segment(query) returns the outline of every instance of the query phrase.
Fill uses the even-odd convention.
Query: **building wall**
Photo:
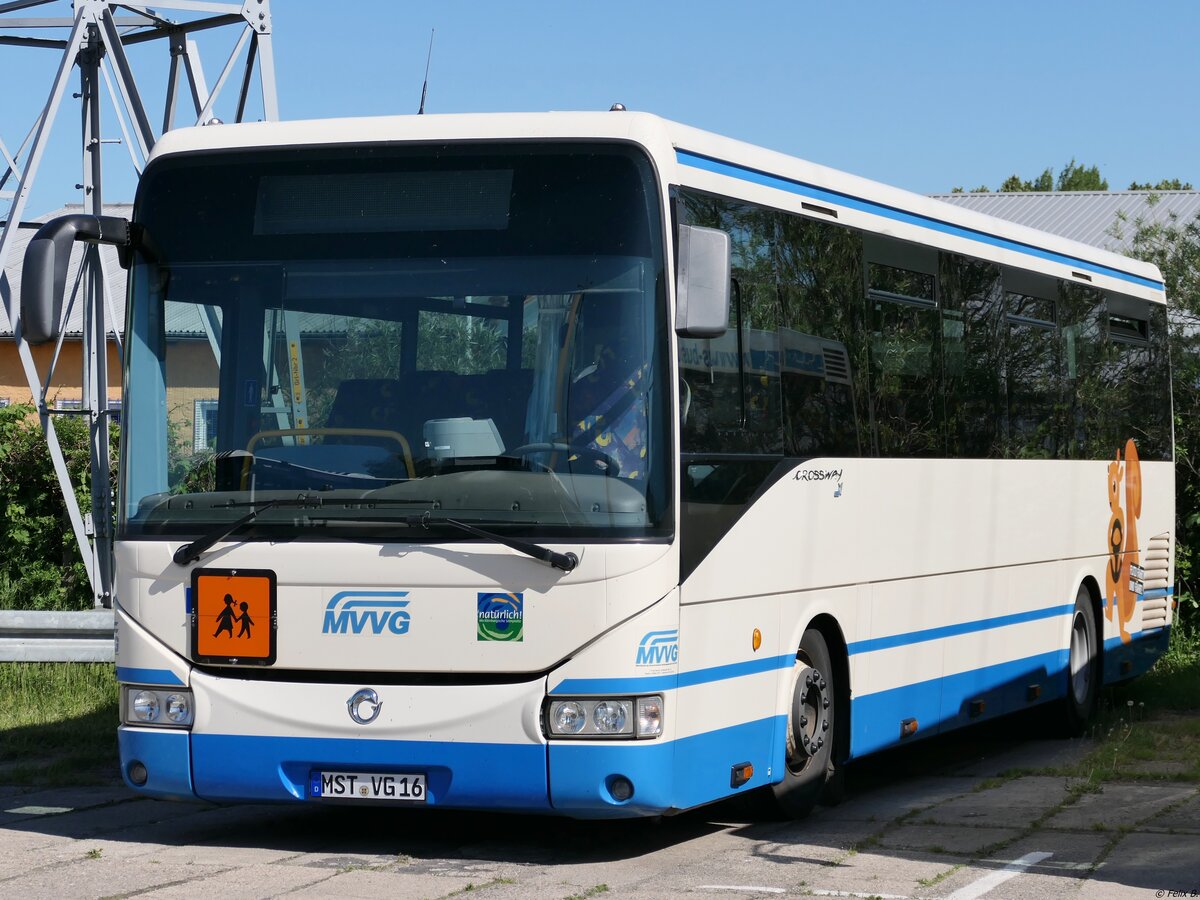
[[[196,401],[216,401],[219,390],[219,371],[208,342],[202,338],[169,341],[167,357],[168,415],[180,453],[190,456],[197,439],[195,417]],[[51,406],[67,401],[82,401],[82,343],[77,340],[65,340],[47,400]],[[15,341],[0,337],[0,405],[34,403],[33,395],[26,381]],[[325,340],[314,340],[306,343],[303,350],[307,382],[314,401],[320,391],[329,357]],[[121,400],[122,377],[120,357],[115,343],[110,341],[108,348],[108,396],[111,401]],[[53,344],[31,347],[40,378],[44,377],[53,355]],[[276,427],[272,421],[262,427]]]
[[[82,400],[82,342],[75,340],[65,340],[48,397],[50,405],[67,400]],[[10,338],[0,338],[0,404],[5,400],[12,404],[34,403],[34,397],[26,380],[15,341]],[[115,342],[110,341],[108,347],[108,397],[114,401],[121,397],[121,365]],[[31,348],[40,377],[44,379],[54,352],[53,343]]]
[[[169,341],[167,352],[167,396],[168,416],[183,454],[190,455],[196,441],[195,420],[195,401],[200,400],[216,400],[219,392],[219,371],[208,342],[204,340]]]

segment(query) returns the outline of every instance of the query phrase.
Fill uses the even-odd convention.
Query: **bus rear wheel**
[[[803,635],[793,671],[793,684],[785,740],[785,764],[783,780],[771,787],[776,812],[791,818],[805,817],[818,802],[827,783],[834,775],[834,760],[836,693],[833,678],[834,672],[827,644],[821,632],[815,629],[807,629]]]
[[[1086,585],[1080,585],[1074,607],[1070,632],[1067,673],[1067,691],[1063,705],[1065,712],[1060,729],[1068,736],[1077,736],[1082,734],[1096,707],[1102,676],[1096,612],[1091,593]]]

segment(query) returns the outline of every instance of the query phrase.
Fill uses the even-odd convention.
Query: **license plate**
[[[375,773],[318,771],[312,773],[310,781],[310,794],[315,799],[345,799],[425,802],[427,795],[425,774],[379,774]]]

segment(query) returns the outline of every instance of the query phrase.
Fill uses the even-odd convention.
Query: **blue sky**
[[[1142,4],[1104,0],[853,2],[665,3],[652,0],[560,3],[515,1],[505,3],[272,0],[281,116],[288,119],[416,112],[431,28],[436,29],[427,112],[605,109],[614,101],[919,192],[998,184],[1014,171],[1027,178],[1072,159],[1098,165],[1113,187],[1174,176],[1200,186],[1200,157],[1197,153],[1200,3],[1174,0]],[[46,97],[58,53],[0,46],[0,137],[14,151]],[[63,114],[27,214],[35,215],[78,198],[77,115],[72,107]],[[140,51],[133,60],[156,120],[160,120],[167,47],[157,43]],[[135,183],[123,148],[107,146],[106,198],[129,199]],[[210,86],[237,36],[232,29],[201,34],[200,45]],[[63,1],[20,16],[70,11]],[[104,137],[120,137],[115,121],[109,118]]]

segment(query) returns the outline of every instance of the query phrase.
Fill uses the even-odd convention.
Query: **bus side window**
[[[780,383],[780,300],[778,288],[773,279],[765,283],[748,283],[741,287],[741,331],[744,419],[748,451],[755,453],[782,456],[783,448]]]
[[[690,408],[684,426],[682,448],[684,453],[781,453],[778,419],[779,413],[776,336],[773,331],[778,321],[778,301],[775,290],[774,250],[777,214],[770,210],[686,191],[681,195],[680,216],[686,223],[725,230],[730,236],[733,271],[729,327],[721,337],[709,340],[679,339],[680,373],[690,392]]]
[[[1165,344],[1165,314],[1161,308],[1141,299],[1109,292],[1105,305],[1106,339],[1097,377],[1101,413],[1094,429],[1099,437],[1100,450],[1108,450],[1106,458],[1132,437],[1143,459],[1169,459],[1170,435],[1169,410],[1165,401],[1168,395]]]
[[[865,245],[867,298],[871,308],[871,384],[873,417],[878,454],[884,457],[939,457],[947,455],[943,427],[943,390],[941,382],[941,315],[937,298],[937,252],[928,248],[871,235]]]
[[[1053,300],[1021,293],[1007,292],[1004,299],[1005,325],[1004,335],[1006,404],[1005,421],[1007,434],[1006,455],[1010,458],[1060,458],[1064,455],[1063,436],[1064,431],[1060,340],[1056,306]]]
[[[1132,435],[1137,441],[1142,460],[1172,460],[1172,428],[1171,377],[1168,355],[1168,320],[1166,307],[1156,304],[1147,304],[1149,345],[1140,351],[1142,361],[1136,382],[1140,390],[1132,409],[1136,411],[1130,425]]]
[[[687,415],[682,424],[683,452],[720,452],[731,449],[727,446],[731,432],[740,431],[743,418],[739,356],[738,314],[740,290],[735,282],[731,295],[729,326],[724,334],[714,339],[679,338],[679,350],[681,402],[686,396],[688,403]]]
[[[838,225],[795,216],[783,216],[778,251],[782,326],[779,331],[780,367],[785,452],[790,456],[861,456],[865,448],[860,438],[860,410],[865,408],[859,392],[865,387],[865,345],[862,336],[862,233]]]
[[[1000,270],[995,264],[943,252],[939,276],[942,307],[942,334],[946,425],[949,457],[985,458],[1002,456],[1004,450],[1000,435],[1002,386],[1000,377],[1001,353],[997,324],[1002,291]]]
[[[1103,369],[1105,353],[1105,301],[1103,293],[1093,288],[1060,281],[1059,292],[1063,356],[1066,456],[1072,459],[1107,459],[1117,448],[1107,446],[1104,419],[1112,414],[1106,404]]]

